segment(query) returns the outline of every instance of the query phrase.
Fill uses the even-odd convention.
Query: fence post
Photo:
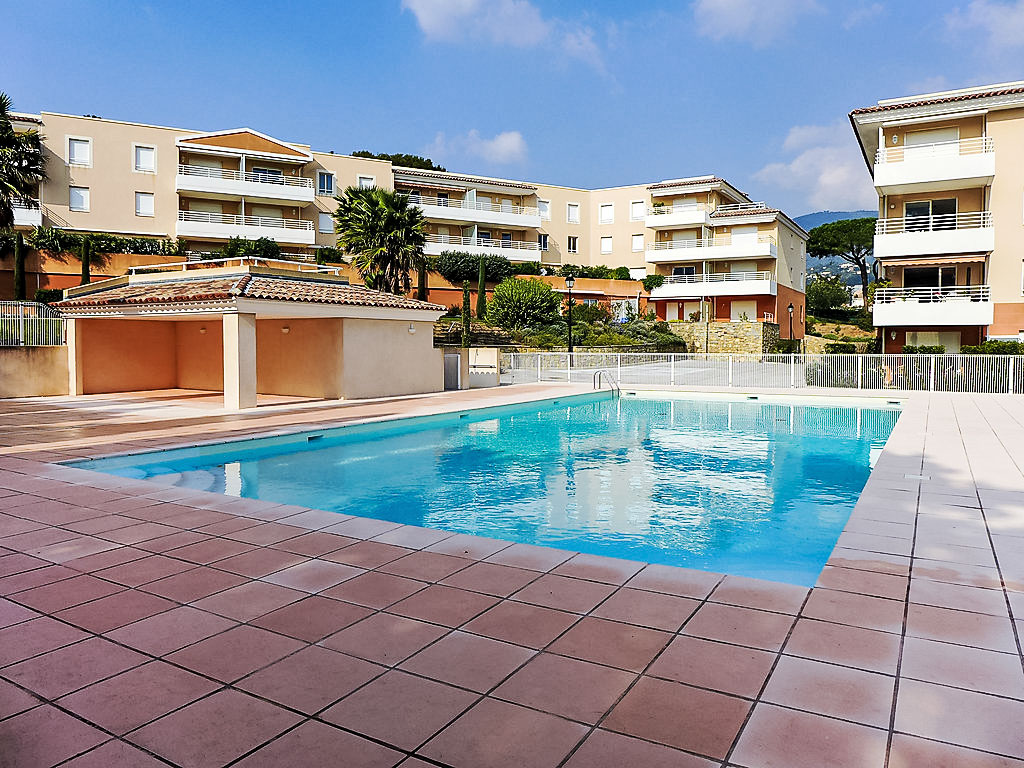
[[[621,383],[621,352],[616,353],[617,361],[617,380]]]
[[[673,352],[670,356],[670,385],[673,386],[675,385],[675,368],[676,356]]]
[[[791,388],[795,388],[795,362],[796,356],[793,352],[790,357],[791,364],[790,367],[790,384]]]
[[[728,359],[728,386],[731,387],[733,386],[733,356],[729,354]]]
[[[25,329],[25,306],[22,304],[18,304],[19,326],[19,334],[20,346],[26,346]]]
[[[1009,355],[1008,360],[1008,394],[1013,394],[1014,390],[1014,357]]]
[[[863,357],[859,354],[857,357],[857,390],[863,389],[862,380]],[[859,410],[858,412],[858,420],[859,418]]]
[[[566,368],[567,382],[571,382],[571,374],[572,354],[567,352]]]
[[[930,358],[929,386],[929,391],[934,391],[935,375],[935,366],[936,360],[935,355],[931,355]]]

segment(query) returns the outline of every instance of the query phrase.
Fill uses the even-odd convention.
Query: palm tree
[[[426,234],[426,225],[422,210],[411,204],[407,195],[374,186],[365,188],[349,187],[337,199],[339,203],[334,215],[339,245],[352,254],[352,262],[368,287],[396,294],[407,294],[411,288],[410,271],[423,263],[423,250]]]
[[[42,139],[37,131],[16,132],[12,124],[11,111],[12,103],[6,93],[0,92],[0,230],[14,226],[14,203],[32,206],[39,205],[35,198],[38,184],[46,178]]]

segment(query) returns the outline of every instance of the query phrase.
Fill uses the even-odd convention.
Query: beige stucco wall
[[[224,381],[223,352],[223,331],[221,319],[217,316],[203,320],[175,322],[176,376],[177,386],[182,388],[215,391],[222,391]]]
[[[992,335],[1016,335],[1024,326],[1024,306],[1000,308],[999,303],[1024,305],[1022,290],[1022,260],[1024,256],[1024,216],[1022,210],[1024,191],[1024,109],[995,111],[988,116],[988,134],[994,139],[996,171],[990,190],[990,203],[995,231],[995,247],[989,259],[988,282],[991,287],[993,300],[997,305],[995,324],[989,329]]]
[[[77,335],[78,357],[82,362],[82,386],[84,394],[172,388],[177,385],[177,366],[175,324],[167,321],[90,318],[86,320],[76,320],[73,326]]]
[[[68,348],[64,346],[50,346],[48,347],[0,347],[0,398],[67,395],[68,391]]]
[[[580,263],[613,267],[625,266],[638,268],[646,266],[645,249],[635,252],[631,250],[632,234],[643,234],[645,246],[654,239],[654,231],[646,229],[644,219],[632,221],[630,217],[631,201],[642,201],[645,213],[651,199],[647,184],[635,185],[595,190],[590,195],[590,237],[589,260]],[[600,224],[600,210],[602,205],[611,203],[614,207],[612,224]],[[612,237],[612,253],[601,254],[601,237]]]
[[[771,233],[777,238],[777,261],[775,266],[778,284],[802,293],[805,287],[804,282],[806,271],[806,241],[803,235],[796,232],[783,222],[778,222]]]
[[[409,334],[410,322],[391,320],[374,320],[346,318],[343,322],[343,396],[349,399],[411,394],[442,391],[444,386],[442,351],[433,347],[433,322],[414,322],[415,334]]]
[[[342,328],[345,321],[335,318],[312,319],[257,320],[256,335],[257,391],[264,394],[277,394],[334,399],[342,397]],[[377,354],[379,350],[369,350],[369,354]]]
[[[314,161],[307,166],[306,175],[313,179],[315,184],[318,171],[326,171],[335,174],[335,193],[339,194],[348,187],[357,185],[359,176],[374,177],[377,186],[389,189],[393,188],[393,173],[390,161],[354,157],[323,152],[313,152]],[[332,232],[323,234],[319,230],[319,213],[332,213],[338,205],[333,197],[316,195],[313,206],[306,209],[307,213],[304,217],[313,221],[316,234],[315,244],[336,246],[337,236]]]

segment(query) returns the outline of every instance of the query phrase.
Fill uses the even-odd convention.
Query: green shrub
[[[856,345],[850,342],[842,341],[835,342],[831,342],[825,345],[824,350],[825,354],[855,354],[857,350]]]
[[[460,285],[467,280],[475,283],[478,278],[481,256],[474,254],[457,251],[444,251],[433,262],[432,269],[452,284]],[[517,273],[518,265],[514,265],[508,258],[498,255],[489,255],[484,257],[486,277],[488,282],[499,282]]]
[[[63,290],[59,289],[37,289],[35,293],[34,299],[36,302],[49,304],[61,300],[63,297]]]
[[[1024,342],[1009,340],[988,340],[979,345],[962,345],[959,351],[963,354],[1009,355],[1024,355]]]
[[[775,342],[771,351],[777,354],[799,354],[802,350],[802,344],[800,339],[778,339]]]
[[[806,292],[807,307],[817,315],[826,314],[848,303],[850,299],[850,291],[840,277],[829,275],[818,275],[807,283]]]
[[[939,355],[945,353],[945,349],[944,345],[904,345],[902,350],[903,354]]]
[[[660,287],[665,283],[665,275],[653,274],[644,277],[642,281],[644,290],[649,293],[655,288]]]
[[[611,319],[611,313],[608,307],[600,303],[592,304],[574,303],[571,312],[572,319],[575,324],[577,321],[590,323],[597,322],[609,322]]]
[[[315,254],[316,263],[321,264],[347,264],[348,260],[345,257],[345,252],[341,249],[334,246],[324,246],[316,249]]]
[[[519,329],[543,325],[550,322],[556,318],[561,299],[559,295],[545,282],[532,278],[524,279],[508,277],[496,286],[487,308],[487,319],[490,324],[509,329]]]
[[[91,242],[94,253],[104,254],[117,253],[149,255],[175,255],[180,256],[184,254],[184,240],[142,237],[126,237],[105,233],[81,233],[47,227],[36,227],[27,240],[33,248],[56,254],[63,253],[78,253],[83,239],[88,238]]]
[[[628,280],[632,279],[630,273],[630,271],[628,267],[621,266],[616,268],[612,272],[612,279],[621,280]]]
[[[540,275],[543,265],[539,262],[522,262],[513,264],[514,274],[523,275]]]

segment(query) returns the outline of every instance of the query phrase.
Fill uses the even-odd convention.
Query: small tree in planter
[[[470,312],[470,282],[467,280],[463,282],[463,297],[461,321],[462,321],[462,335],[461,344],[463,348],[469,348],[471,337]]]

